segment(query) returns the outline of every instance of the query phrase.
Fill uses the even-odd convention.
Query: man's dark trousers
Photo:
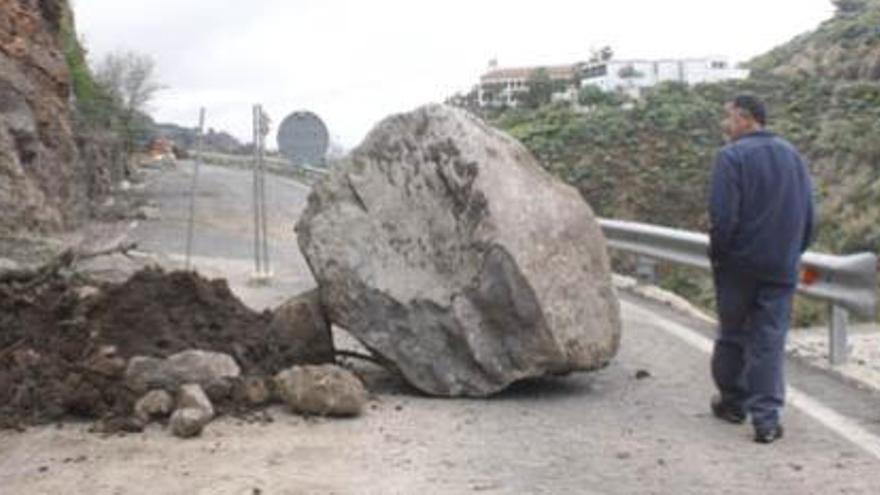
[[[765,281],[745,271],[730,267],[717,267],[714,271],[719,320],[719,335],[716,341],[711,365],[713,377],[722,396],[722,400],[734,408],[750,414],[756,429],[772,428],[780,423],[780,410],[784,403],[785,384],[784,379],[785,344],[790,319],[791,303],[795,288],[793,284]]]

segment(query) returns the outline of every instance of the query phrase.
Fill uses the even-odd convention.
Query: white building
[[[578,88],[577,83],[582,64],[554,66],[499,68],[496,62],[491,61],[487,72],[481,76],[477,91],[478,103],[481,108],[494,107],[513,107],[518,106],[521,96],[528,91],[528,80],[537,70],[544,70],[551,80],[560,82],[565,89],[552,95],[554,100],[570,100],[576,98]]]
[[[615,60],[586,64],[581,73],[580,86],[594,85],[606,91],[620,90],[636,96],[645,88],[654,86],[662,82],[678,82],[690,85],[717,82],[733,79],[745,79],[749,74],[748,70],[731,67],[726,59],[719,57],[712,58],[647,60]]]

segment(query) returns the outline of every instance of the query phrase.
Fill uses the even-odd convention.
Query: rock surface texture
[[[279,346],[279,353],[288,358],[290,363],[307,364],[318,364],[334,362],[334,348],[330,324],[327,320],[321,305],[319,294],[317,290],[311,290],[292,298],[274,310],[272,320],[269,326],[269,333],[275,345]]]
[[[500,391],[514,381],[530,377],[602,368],[616,355],[620,336],[619,305],[612,284],[604,237],[591,209],[576,191],[545,172],[523,146],[465,112],[435,104],[384,120],[348,158],[315,186],[297,228],[299,244],[319,285],[321,298],[331,322],[350,331],[363,344],[398,367],[409,383],[426,393],[443,396],[486,396]]]
[[[359,378],[350,371],[336,365],[317,365],[295,366],[276,375],[275,384],[280,396],[294,413],[325,416],[356,416],[361,413],[368,398],[367,392]]]
[[[190,438],[200,435],[204,428],[211,419],[203,410],[195,408],[183,408],[175,411],[172,415],[169,421],[169,425],[174,436],[182,438]]]
[[[144,423],[148,422],[154,417],[162,417],[167,416],[173,411],[174,405],[174,400],[168,392],[163,390],[153,390],[145,395],[135,403],[134,410],[134,416]]]
[[[188,350],[173,355],[166,359],[141,356],[136,356],[129,361],[126,371],[126,379],[130,387],[136,390],[143,390],[153,388],[161,388],[172,390],[181,385],[188,383],[195,383],[207,388],[221,381],[236,379],[240,374],[240,368],[232,357],[222,353],[200,350]]]
[[[70,94],[70,78],[63,50],[62,20],[69,13],[65,0],[31,2],[0,0],[0,208],[4,213],[0,218],[0,231],[64,227],[84,212],[87,188],[87,172],[79,158],[71,123]]]

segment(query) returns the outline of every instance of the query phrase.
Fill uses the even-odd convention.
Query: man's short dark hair
[[[762,126],[766,126],[767,112],[766,105],[762,100],[755,96],[747,94],[743,94],[735,97],[732,101],[733,106],[738,109],[747,113]]]

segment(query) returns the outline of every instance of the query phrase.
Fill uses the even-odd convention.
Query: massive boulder
[[[522,378],[602,368],[618,350],[620,331],[619,305],[612,286],[604,236],[591,210],[576,191],[545,172],[523,146],[463,111],[435,104],[381,122],[352,154],[315,187],[297,227],[298,242],[319,285],[322,300],[331,322],[348,330],[367,347],[395,365],[409,383],[428,394],[446,396],[487,396]]]

